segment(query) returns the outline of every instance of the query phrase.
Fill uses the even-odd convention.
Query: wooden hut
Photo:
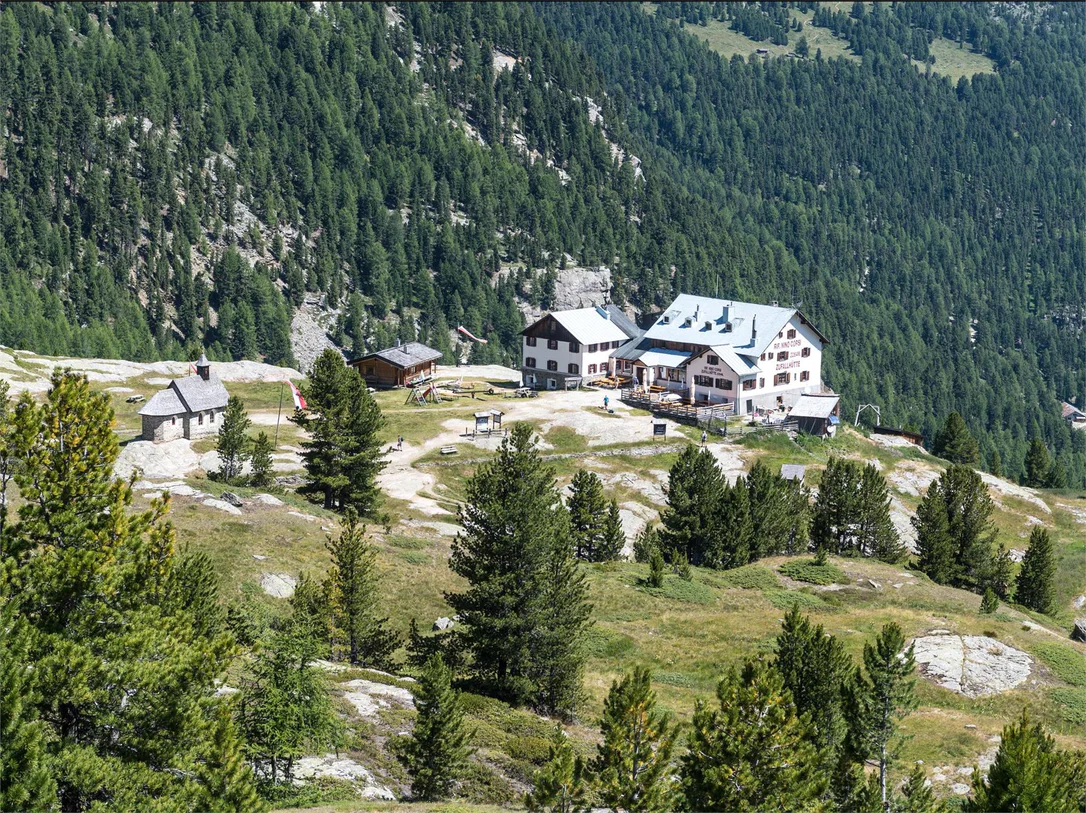
[[[799,431],[819,437],[834,436],[839,420],[839,396],[835,394],[804,394],[799,397],[789,414],[789,419],[797,422]]]
[[[432,378],[436,373],[436,364],[442,355],[441,351],[429,347],[418,342],[410,342],[403,345],[398,342],[396,346],[374,352],[348,363],[363,376],[368,386],[381,387],[409,386]]]

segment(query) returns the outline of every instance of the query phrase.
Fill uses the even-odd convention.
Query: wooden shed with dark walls
[[[348,363],[357,370],[369,386],[385,388],[401,386],[408,386],[427,380],[435,375],[437,362],[442,356],[442,352],[418,342],[409,342],[368,354]]]

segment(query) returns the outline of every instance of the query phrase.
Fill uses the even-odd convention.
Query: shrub
[[[779,572],[783,575],[798,581],[819,585],[828,585],[834,583],[847,581],[844,572],[834,565],[829,563],[819,564],[812,560],[794,560],[786,563],[779,568]]]
[[[772,590],[780,587],[780,581],[774,572],[761,565],[748,565],[743,567],[721,572],[718,577],[718,581],[721,587],[763,590]]]
[[[826,608],[825,604],[819,597],[800,592],[779,590],[769,592],[769,601],[778,609],[787,611],[795,607],[802,611],[807,611]]]
[[[1061,717],[1070,725],[1080,728],[1086,725],[1086,689],[1059,687],[1051,690],[1050,697],[1060,708]]]

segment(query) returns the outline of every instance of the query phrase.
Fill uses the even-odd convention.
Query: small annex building
[[[522,358],[521,373],[524,386],[539,389],[571,389],[609,375],[614,371],[612,352],[642,332],[615,304],[547,313],[522,331]]]
[[[437,362],[442,356],[442,352],[418,342],[400,343],[398,340],[395,346],[370,353],[347,363],[361,374],[368,386],[387,388],[413,385],[427,380],[435,376]]]
[[[196,374],[172,381],[169,386],[155,394],[139,412],[142,425],[141,440],[160,442],[182,438],[193,440],[218,433],[227,405],[229,394],[220,380],[211,370],[206,355],[202,354],[196,365]]]
[[[798,431],[818,437],[833,436],[839,423],[839,405],[840,397],[835,394],[803,394],[798,399],[789,413],[789,419],[797,422]]]

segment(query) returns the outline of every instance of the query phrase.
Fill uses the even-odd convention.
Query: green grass
[[[973,51],[971,46],[959,47],[958,43],[938,36],[929,46],[929,51],[936,59],[931,71],[945,77],[955,84],[962,76],[970,80],[975,74],[988,73],[995,73],[995,62],[985,55]],[[924,63],[912,60],[919,70],[923,71],[927,68]]]
[[[827,585],[835,583],[847,583],[848,580],[842,570],[829,562],[819,565],[813,560],[795,560],[783,564],[778,570],[781,574],[797,581],[820,585]]]
[[[1086,657],[1082,652],[1065,645],[1047,641],[1038,641],[1032,645],[1031,650],[1059,679],[1073,686],[1081,688],[1086,687]]]
[[[815,611],[829,607],[820,597],[797,591],[771,591],[768,595],[772,605],[778,609],[788,611],[795,607],[802,611],[807,612]]]
[[[711,581],[719,587],[766,591],[780,588],[780,581],[774,572],[761,565],[754,564],[730,570],[711,572]]]

